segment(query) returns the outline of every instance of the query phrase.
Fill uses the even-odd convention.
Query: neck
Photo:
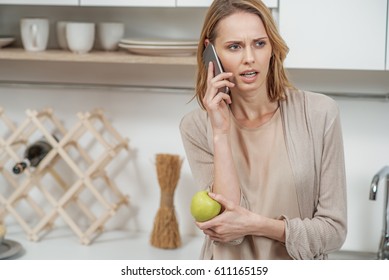
[[[237,120],[249,121],[253,121],[265,118],[271,117],[277,109],[279,105],[278,102],[270,102],[266,92],[261,94],[246,94],[248,95],[237,94],[233,95],[232,98],[231,110]]]

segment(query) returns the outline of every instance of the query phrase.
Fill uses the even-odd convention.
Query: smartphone
[[[212,61],[214,66],[214,76],[219,75],[219,74],[224,72],[222,65],[217,55],[215,48],[212,43],[209,43],[205,49],[203,53],[203,59],[204,63],[208,69],[209,62]],[[220,90],[225,93],[229,93],[229,89],[227,86],[223,88]]]

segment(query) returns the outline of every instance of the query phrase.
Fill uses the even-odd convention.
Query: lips
[[[243,79],[247,81],[251,81],[251,80],[255,79],[255,76],[256,78],[259,72],[254,70],[250,70],[252,69],[248,70],[247,70],[241,73],[240,74],[240,75]]]
[[[256,71],[248,71],[250,72],[246,72],[241,74],[240,75],[248,78],[253,77],[258,74],[257,73]]]

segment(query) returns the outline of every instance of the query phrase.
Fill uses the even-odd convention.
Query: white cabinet
[[[176,5],[179,7],[209,7],[213,0],[176,0]]]
[[[209,7],[213,0],[176,0],[178,8],[179,7]],[[270,8],[276,8],[278,5],[278,0],[263,0],[264,3]]]
[[[387,36],[386,40],[387,38],[386,47],[387,45],[386,54],[386,70],[389,70],[389,2],[388,0],[387,13],[388,18],[387,23]]]
[[[120,7],[118,6],[127,7],[175,7],[176,3],[176,0],[123,0],[80,0],[80,5],[83,6],[105,6],[116,7],[114,6]]]
[[[387,0],[280,0],[279,7],[279,25],[280,31],[290,50],[284,65],[289,68],[349,69],[380,70],[385,70],[386,35],[387,21]]]
[[[78,6],[79,4],[79,0],[0,0],[0,4],[20,5],[55,5],[60,6],[64,5],[69,6]]]
[[[89,6],[130,7],[209,7],[213,0],[141,0],[143,1],[135,0],[0,0],[0,4],[25,5],[60,5]],[[276,8],[278,5],[278,0],[262,0],[269,8]]]

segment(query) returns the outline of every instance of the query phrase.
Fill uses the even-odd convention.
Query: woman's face
[[[233,77],[229,80],[236,84],[232,91],[237,90],[241,92],[248,92],[260,90],[266,90],[266,83],[269,64],[272,52],[272,47],[262,21],[259,16],[251,13],[243,12],[237,12],[225,18],[218,23],[217,36],[215,40],[215,47],[222,64],[225,72],[233,72]]]

